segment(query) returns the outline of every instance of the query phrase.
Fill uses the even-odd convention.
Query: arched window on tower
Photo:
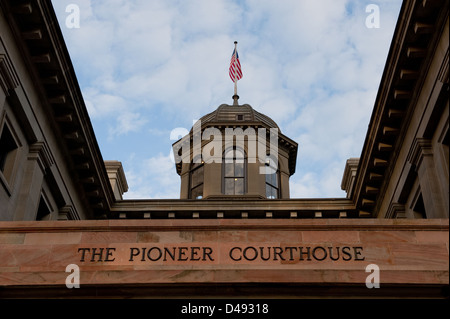
[[[193,199],[201,199],[203,198],[203,194],[204,172],[204,163],[203,161],[199,162],[194,160],[191,164],[190,175],[190,198]]]
[[[224,153],[222,164],[223,168],[223,193],[226,195],[242,195],[246,193],[246,182],[247,158],[245,152],[240,148],[235,147],[227,149]]]
[[[265,164],[266,168],[265,172],[266,188],[266,198],[269,199],[277,199],[280,197],[279,192],[279,174],[278,163],[274,158],[269,156],[267,159]]]

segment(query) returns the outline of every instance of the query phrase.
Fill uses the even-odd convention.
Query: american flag
[[[233,82],[237,82],[236,81],[241,79],[242,77],[242,73],[241,66],[239,61],[239,57],[236,49],[234,49],[231,59],[229,71],[230,78],[231,78]]]

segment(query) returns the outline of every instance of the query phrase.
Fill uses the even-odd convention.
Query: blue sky
[[[241,104],[246,103],[275,120],[283,133],[299,144],[296,172],[290,180],[291,198],[346,197],[340,186],[346,160],[360,155],[401,4],[399,0],[366,1],[355,0],[52,0],[72,60],[104,160],[122,161],[129,186],[124,198],[179,198],[180,180],[170,156],[171,145],[170,132],[177,128],[191,129],[194,120],[226,103],[231,104],[234,86],[228,75],[228,68],[235,41],[239,41],[238,50],[244,77],[237,83]],[[80,10],[80,28],[69,28],[65,20],[70,14],[65,8],[74,3]],[[365,12],[368,4],[378,5],[380,21],[379,28],[367,28],[366,19],[373,12]]]

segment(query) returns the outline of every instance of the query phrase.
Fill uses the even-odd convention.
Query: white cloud
[[[84,92],[84,97],[89,114],[91,118],[106,117],[114,116],[119,112],[123,112],[123,110],[127,109],[127,101],[123,98],[119,96],[106,93],[100,93],[97,89],[93,88],[87,88]]]
[[[142,128],[148,121],[144,118],[143,119],[139,113],[131,113],[125,112],[120,115],[117,119],[116,126],[110,127],[109,132],[110,133],[109,138],[113,138],[114,136],[118,136],[126,134],[130,132],[139,132]]]
[[[140,160],[133,156],[132,163],[125,173],[129,187],[129,191],[124,194],[124,198],[132,199],[175,199],[180,197],[180,177],[176,174],[175,165],[169,155],[160,154],[145,160]]]
[[[380,0],[381,29],[369,29],[365,27],[367,1],[345,0],[244,0],[187,0],[179,1],[157,0],[53,0],[97,136],[112,143],[117,136],[128,137],[131,145],[142,132],[169,132],[173,128],[183,126],[189,129],[194,119],[212,111],[221,103],[232,103],[233,85],[228,76],[228,67],[235,39],[239,42],[238,48],[244,76],[237,85],[241,103],[247,103],[275,120],[283,133],[299,143],[299,156],[296,175],[292,177],[291,197],[320,197],[340,194],[340,183],[346,158],[359,156],[397,17],[400,1]],[[171,144],[164,145],[163,138],[156,138],[151,146],[155,156],[144,164],[141,144],[136,144],[136,158],[127,160],[130,190],[127,196],[172,197],[179,194],[179,178],[173,165],[164,164],[167,158],[163,155]],[[81,29],[68,29],[64,27],[66,4],[79,4],[81,15]],[[121,160],[120,146],[116,146],[105,157]],[[149,175],[149,163],[157,164],[165,169]],[[156,189],[151,185],[165,183],[168,187]]]

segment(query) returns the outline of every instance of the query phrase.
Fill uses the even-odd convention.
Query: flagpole
[[[234,94],[233,98],[234,102],[233,105],[238,105],[238,101],[239,97],[237,94],[237,77],[235,77],[234,82]],[[235,41],[234,44],[235,44],[235,48],[234,53],[236,59],[237,51],[237,41]]]

